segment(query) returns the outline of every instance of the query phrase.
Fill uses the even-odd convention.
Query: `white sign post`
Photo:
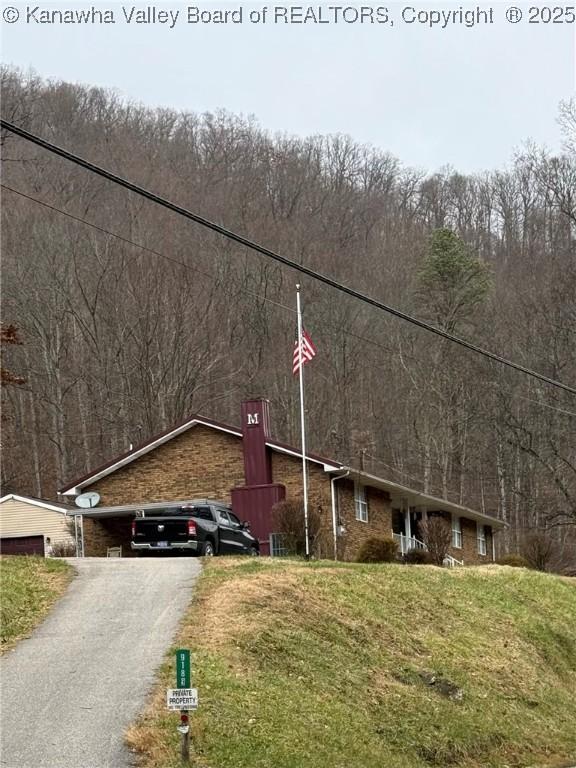
[[[180,711],[180,724],[176,727],[182,737],[181,746],[181,757],[183,765],[189,765],[190,755],[190,738],[189,711],[198,709],[198,694],[197,689],[191,687],[191,654],[189,649],[177,649],[176,654],[176,689],[167,689],[167,709],[174,711]]]

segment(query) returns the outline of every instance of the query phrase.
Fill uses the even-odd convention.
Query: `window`
[[[228,516],[230,520],[230,523],[232,528],[241,529],[242,525],[238,517],[232,513],[228,511]]]
[[[460,517],[456,516],[452,516],[452,547],[460,549],[462,548],[462,537],[461,522]]]
[[[368,506],[366,496],[365,487],[357,483],[355,485],[354,497],[355,503],[355,515],[357,520],[364,522],[368,522]]]
[[[477,523],[477,531],[478,553],[481,555],[486,555],[486,538],[485,529],[484,525]]]
[[[230,527],[230,521],[227,512],[219,509],[217,512],[218,519],[218,523],[225,526]]]
[[[273,557],[289,556],[290,551],[286,543],[286,537],[280,533],[272,533],[269,535],[270,549],[270,555]]]
[[[213,521],[213,515],[211,509],[208,507],[193,507],[190,513],[190,508],[188,508],[188,514],[192,514],[195,517],[206,520]]]

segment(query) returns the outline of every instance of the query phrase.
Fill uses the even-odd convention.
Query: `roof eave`
[[[217,424],[199,417],[195,417],[188,421],[135,449],[121,456],[118,460],[103,466],[91,474],[83,477],[71,484],[59,489],[59,495],[70,496],[79,494],[84,487],[92,484],[132,462],[198,424],[230,434],[240,438],[243,434],[235,428]]]
[[[299,451],[281,443],[274,441],[267,441],[266,446],[272,450],[301,459],[303,454]],[[319,464],[321,464],[326,472],[338,471],[343,468],[340,464],[328,462],[330,460],[314,455],[316,454],[307,454],[306,457],[307,461]]]
[[[350,475],[363,480],[365,484],[385,490],[393,496],[405,499],[415,505],[431,507],[491,525],[493,527],[500,530],[507,527],[506,523],[490,515],[485,514],[456,503],[425,494],[394,482],[373,475],[351,467],[340,467],[349,471]],[[330,473],[334,470],[326,470]]]
[[[41,500],[29,497],[21,496],[17,494],[8,494],[0,498],[0,504],[11,499],[20,503],[25,503],[42,508],[66,514],[67,512],[72,511],[70,507],[62,506]]]

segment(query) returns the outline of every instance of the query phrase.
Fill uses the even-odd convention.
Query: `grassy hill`
[[[199,689],[200,709],[191,716],[196,765],[217,768],[386,768],[554,766],[576,764],[576,586],[567,579],[518,569],[494,566],[448,570],[418,566],[285,562],[262,560],[214,560],[205,570],[177,643],[193,650],[193,682]],[[177,714],[165,711],[165,688],[175,686],[172,656],[162,669],[161,680],[148,712],[127,736],[130,744],[143,752],[146,766],[178,766]]]
[[[73,575],[73,570],[65,561],[33,556],[0,556],[0,610],[1,622],[0,653],[9,649],[21,638],[27,636],[45,617],[52,605],[65,590]]]

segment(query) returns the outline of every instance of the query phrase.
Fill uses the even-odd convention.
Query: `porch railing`
[[[410,550],[415,549],[426,549],[424,542],[415,538],[416,537],[410,537],[403,534],[398,534],[394,533],[393,536],[394,540],[398,543],[400,552],[403,556],[405,554]]]
[[[448,567],[459,567],[464,565],[463,561],[460,561],[454,558],[450,555],[446,555],[444,559],[444,565]]]
[[[399,550],[402,555],[406,554],[409,550],[416,549],[421,549],[426,550],[427,548],[424,542],[414,537],[409,537],[403,534],[398,534],[394,533],[393,537],[399,546]],[[464,563],[454,558],[450,555],[446,555],[444,562],[445,567],[454,567],[463,566]]]

